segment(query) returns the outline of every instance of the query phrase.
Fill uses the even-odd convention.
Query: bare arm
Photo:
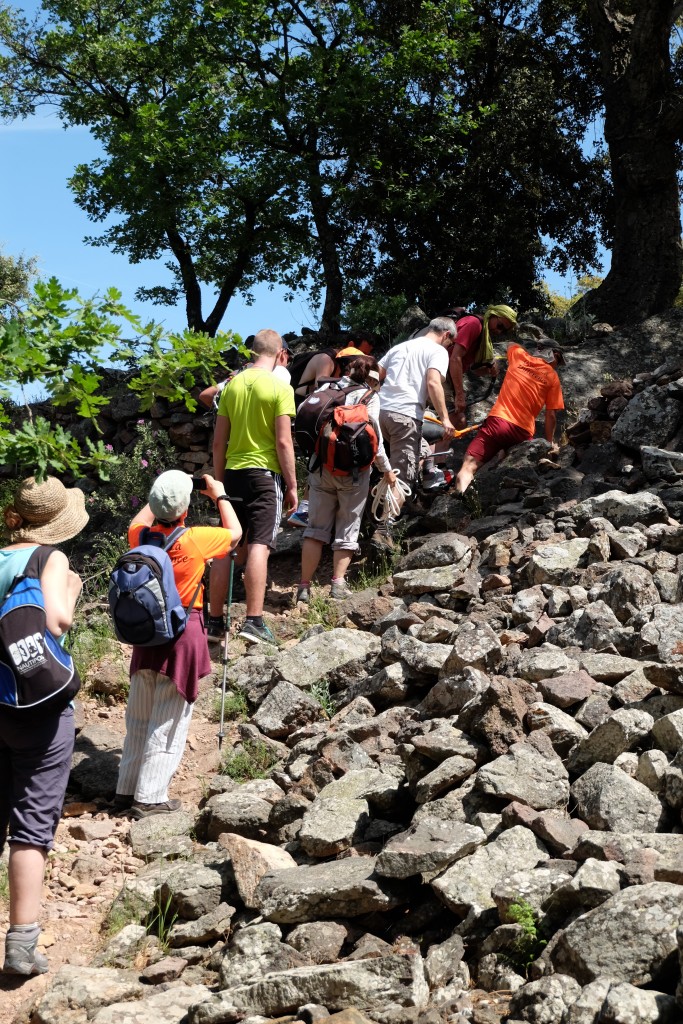
[[[291,418],[287,415],[280,415],[275,418],[275,442],[277,455],[286,489],[285,502],[288,510],[294,511],[297,506],[297,487],[294,451],[292,437]]]
[[[226,465],[226,455],[230,436],[231,426],[228,416],[218,415],[214,432],[213,450],[214,479],[219,482],[223,482]]]
[[[82,588],[82,582],[78,574],[69,568],[68,560],[62,552],[54,551],[49,557],[41,577],[41,586],[45,603],[47,628],[56,638],[61,636],[72,626],[76,604]]]
[[[430,401],[444,427],[444,439],[448,440],[453,434],[454,429],[448,415],[443,387],[441,373],[435,368],[430,368],[427,372],[427,389]]]
[[[208,409],[212,408],[214,398],[218,392],[218,388],[216,385],[210,386],[203,390],[198,396],[198,401]]]
[[[545,415],[544,430],[546,440],[553,445],[557,419],[556,412],[553,410],[546,409]]]

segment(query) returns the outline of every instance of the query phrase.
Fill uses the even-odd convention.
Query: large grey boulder
[[[548,859],[549,855],[543,843],[528,829],[522,826],[516,826],[503,832],[498,838],[451,865],[448,869],[431,883],[436,893],[450,909],[459,914],[479,916],[482,912],[496,906],[491,894],[496,884],[506,876],[520,870],[531,868]]]
[[[394,573],[392,580],[394,587],[394,592],[399,596],[418,596],[428,593],[448,592],[463,581],[466,569],[457,565],[443,565],[438,567],[428,568],[417,568]]]
[[[589,540],[585,538],[573,538],[568,540],[539,545],[532,553],[529,559],[527,571],[529,579],[532,585],[544,583],[562,585],[571,585],[578,581],[578,568],[585,564],[589,544]]]
[[[576,802],[578,815],[594,829],[621,832],[655,832],[662,820],[663,808],[658,798],[645,786],[630,777],[618,767],[602,763],[596,763],[576,780],[570,790]]]
[[[273,845],[252,840],[235,834],[224,833],[219,836],[219,844],[229,855],[231,868],[239,895],[246,907],[252,908],[254,893],[259,881],[265,874],[296,867],[296,863],[291,855],[285,850]]]
[[[598,584],[591,588],[589,595],[591,601],[603,601],[613,611],[620,622],[625,623],[635,612],[647,606],[658,605],[661,601],[660,595],[651,573],[643,566],[623,563],[603,576]]]
[[[227,935],[230,929],[230,923],[236,908],[225,903],[220,903],[216,908],[191,921],[180,921],[173,924],[168,935],[168,943],[170,947],[175,948],[198,945],[212,942]]]
[[[626,983],[612,985],[599,1011],[601,1015],[601,1024],[679,1024],[681,1019],[680,1010],[674,996],[653,990],[645,990]]]
[[[420,955],[394,955],[309,967],[269,974],[256,984],[234,987],[191,1009],[189,1017],[190,1024],[218,1024],[256,1013],[271,1018],[293,1013],[304,1004],[322,1005],[329,1011],[345,1010],[350,1007],[361,1007],[372,1020],[382,1024],[398,1019],[402,1008],[424,1009],[430,996]]]
[[[566,1019],[564,1015],[580,994],[581,987],[575,979],[565,974],[557,974],[529,982],[513,994],[509,1011],[509,1018],[534,1024],[559,1024]]]
[[[100,1010],[92,1019],[94,1024],[180,1024],[187,1020],[187,1012],[190,1006],[197,1006],[210,999],[210,991],[202,985],[189,985],[179,984],[162,991],[156,991],[139,1001],[112,1004]]]
[[[73,754],[70,780],[72,787],[80,792],[86,801],[96,797],[110,797],[115,793],[122,750],[121,736],[105,723],[95,721],[87,724],[77,735]]]
[[[452,863],[472,853],[486,842],[486,836],[482,828],[464,823],[447,821],[434,818],[424,818],[416,825],[390,839],[378,857],[375,866],[376,874],[401,880],[420,873],[425,881]]]
[[[654,523],[667,523],[669,516],[665,504],[659,496],[650,492],[642,491],[631,494],[615,489],[589,498],[576,505],[571,511],[571,517],[580,524],[596,517],[605,517],[616,527],[629,526],[639,523],[646,525]]]
[[[559,757],[550,758],[543,755],[529,743],[513,743],[508,752],[480,768],[476,776],[476,788],[485,793],[498,797],[522,802],[537,810],[566,806],[569,795],[568,773]]]
[[[352,917],[375,911],[385,911],[403,902],[386,880],[376,875],[374,869],[374,858],[364,856],[310,866],[304,866],[267,875],[261,879],[254,896],[255,905],[266,919],[278,923],[299,923],[318,919]]]
[[[569,974],[584,985],[602,976],[640,986],[655,982],[677,959],[676,929],[683,918],[683,887],[668,882],[655,882],[628,888],[616,894],[595,909],[582,915],[561,932],[549,956],[555,971]]]
[[[455,533],[445,532],[426,537],[420,544],[400,559],[397,568],[399,572],[407,570],[420,569],[427,569],[442,566],[453,566],[466,567],[470,565],[475,545],[473,540]]]
[[[82,1011],[81,1020],[92,1019],[99,1009],[112,1004],[142,999],[148,990],[139,980],[135,973],[106,968],[99,968],[65,965],[59,969],[51,986],[41,1000],[33,1014],[34,1024],[63,1024],[68,1011],[75,1007]]]
[[[220,904],[225,883],[222,874],[215,868],[192,862],[185,862],[174,867],[160,884],[158,890],[159,905],[164,906],[168,904],[170,911],[185,921],[193,921],[216,909]]]
[[[231,939],[227,953],[222,958],[219,973],[221,990],[251,984],[273,971],[283,971],[310,964],[311,958],[283,941],[281,930],[275,923],[257,923],[238,930]]]
[[[340,689],[367,675],[372,669],[375,657],[379,654],[381,642],[375,635],[358,630],[336,628],[311,637],[278,655],[274,667],[274,677],[304,689],[321,680],[328,680]]]
[[[268,801],[257,795],[245,785],[237,790],[218,794],[209,799],[201,815],[202,829],[209,840],[217,840],[221,833],[233,833],[255,839],[261,839],[268,827],[271,805]]]
[[[612,764],[620,754],[631,749],[648,735],[654,721],[651,715],[643,710],[622,708],[618,710],[605,721],[597,726],[586,738],[579,742],[570,755],[568,765],[570,771],[581,772],[598,762]]]
[[[469,667],[483,672],[494,671],[502,661],[503,649],[496,633],[487,623],[478,623],[465,620],[459,625],[451,652],[444,664],[440,674],[441,678],[449,677]]]
[[[665,443],[673,437],[681,417],[681,404],[665,389],[655,384],[646,388],[631,399],[612,429],[611,440],[632,450],[639,451],[642,445],[655,445]]]
[[[660,604],[653,607],[649,621],[643,623],[636,641],[634,653],[641,657],[653,659],[666,665],[675,667],[678,671],[678,676],[670,680],[665,678],[654,680],[656,684],[677,693],[683,691],[681,676],[683,669],[683,617],[680,612],[680,605]],[[645,671],[648,679],[652,678],[650,671]]]
[[[302,726],[322,718],[322,709],[319,703],[292,683],[283,681],[275,685],[252,716],[252,720],[259,730],[267,736],[276,739],[284,738]]]
[[[398,780],[375,769],[367,769],[348,772],[339,779],[332,781],[322,789],[304,815],[298,839],[309,856],[326,857],[335,855],[349,848],[360,835],[369,822],[370,816],[369,796],[389,798],[398,791]]]
[[[443,792],[459,784],[476,770],[476,762],[470,758],[456,754],[446,759],[430,772],[422,777],[415,786],[415,799],[418,804],[423,804],[429,802]]]

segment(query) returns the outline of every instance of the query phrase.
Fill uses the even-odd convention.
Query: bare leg
[[[318,567],[321,557],[323,546],[322,542],[312,538],[305,538],[303,543],[302,550],[301,579],[305,581],[311,581]]]
[[[250,544],[249,547],[244,575],[244,580],[247,597],[247,605],[246,612],[247,616],[262,616],[267,580],[267,567],[270,550],[266,544]]]
[[[353,557],[353,551],[345,549],[333,550],[333,575],[335,579],[344,578]]]
[[[472,481],[477,471],[483,463],[474,458],[470,455],[465,455],[461,468],[456,478],[455,485],[455,489],[458,493],[463,494]]]
[[[15,843],[10,843],[10,849],[8,873],[10,894],[10,926],[36,923],[39,917],[42,895],[44,873],[47,851],[41,847]]]

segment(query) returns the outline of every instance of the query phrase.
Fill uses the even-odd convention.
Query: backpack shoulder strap
[[[29,578],[40,579],[49,558],[53,552],[58,549],[53,546],[41,545],[32,553],[27,563],[23,572],[16,577],[12,584],[12,589],[15,585],[17,581],[23,578]]]
[[[186,532],[188,528],[183,526],[179,526],[168,536],[162,548],[166,551],[170,550],[174,543]]]

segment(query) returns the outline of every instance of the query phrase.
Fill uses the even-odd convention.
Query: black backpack
[[[337,350],[331,347],[311,352],[304,352],[297,355],[290,362],[287,367],[290,377],[290,384],[295,391],[300,385],[301,379],[309,363],[314,357],[323,354],[327,354],[333,360],[335,359]]]

